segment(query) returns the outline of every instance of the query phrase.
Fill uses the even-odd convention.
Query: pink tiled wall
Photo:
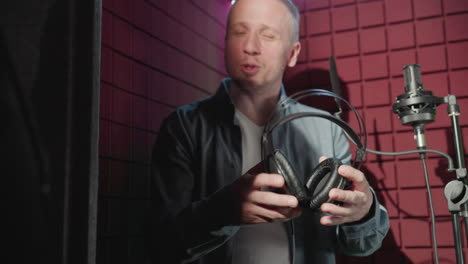
[[[414,149],[415,145],[411,127],[401,125],[396,115],[390,109],[396,97],[404,92],[402,67],[407,64],[420,63],[424,87],[438,96],[444,96],[450,93],[457,95],[462,111],[461,121],[466,150],[468,138],[468,85],[468,1],[460,0],[377,0],[371,1],[349,0],[294,0],[301,11],[302,18],[301,41],[304,54],[300,59],[299,65],[286,73],[286,83],[312,88],[327,88],[327,84],[323,85],[323,76],[313,75],[321,69],[328,74],[328,56],[333,55],[336,59],[339,75],[345,85],[343,93],[364,117],[369,135],[369,148],[391,151]],[[339,256],[339,263],[433,263],[429,211],[422,166],[417,156],[391,157],[368,154],[365,169],[370,182],[387,208],[391,219],[391,230],[380,250],[372,256],[363,258]],[[443,189],[446,183],[455,178],[453,174],[446,172],[446,161],[434,155],[429,155],[428,164],[437,220],[440,263],[455,263],[451,225],[446,202],[443,195]],[[453,154],[449,119],[444,105],[438,108],[436,121],[427,127],[428,147]],[[356,125],[351,118],[350,125]],[[466,256],[467,250],[465,242],[464,250]]]
[[[100,118],[100,173],[98,247],[98,263],[144,263],[144,218],[149,194],[149,168],[151,149],[158,132],[162,120],[176,107],[208,96],[216,89],[221,79],[225,76],[223,56],[225,17],[230,3],[226,1],[203,1],[173,0],[169,1],[149,0],[103,0],[102,28],[101,107]]]
[[[143,221],[148,199],[149,161],[152,146],[161,122],[167,114],[176,107],[210,95],[224,76],[223,55],[225,20],[230,0],[103,0],[101,91],[99,222],[98,263],[144,263]],[[369,147],[388,151],[405,150],[414,147],[412,128],[401,125],[391,108],[395,97],[403,92],[402,65],[414,63],[421,64],[425,88],[440,96],[452,93],[458,96],[462,111],[461,123],[464,136],[468,139],[468,118],[464,117],[468,108],[468,0],[294,0],[301,12],[301,34],[302,52],[297,66],[287,72],[285,80],[292,90],[297,84],[309,87],[323,87],[329,76],[309,76],[318,69],[328,70],[328,58],[331,54],[336,58],[339,74],[345,85],[344,94],[363,114],[369,133]],[[385,240],[382,249],[372,256],[363,258],[339,257],[339,263],[432,263],[432,257],[428,205],[420,161],[415,157],[385,157],[368,154],[365,169],[370,182],[389,211],[391,231]],[[441,263],[455,263],[449,216],[443,194],[444,184],[455,176],[444,171],[445,161],[435,155],[429,155],[428,164],[436,211]],[[436,121],[427,127],[428,147],[453,152],[445,106],[440,106]],[[350,124],[356,126],[355,120],[349,119]]]

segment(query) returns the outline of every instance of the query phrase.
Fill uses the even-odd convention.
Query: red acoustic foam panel
[[[367,55],[362,58],[363,70],[363,75],[364,79],[372,79],[388,77],[388,67],[387,54],[383,53],[381,54],[377,54]]]
[[[454,245],[453,231],[452,228],[451,218],[447,217],[445,218],[439,218],[436,220],[437,224],[437,230],[436,235],[437,233],[437,238],[438,246],[443,247],[453,247]],[[440,197],[440,199],[445,199],[442,197]]]
[[[428,208],[427,195],[425,189],[403,189],[405,190],[400,190],[399,195],[399,207],[402,211],[406,217],[424,217],[428,216]],[[408,175],[409,177],[413,177],[418,175]]]
[[[102,47],[101,52],[101,80],[111,83],[113,80],[113,53],[111,49],[110,48]]]
[[[331,35],[323,35],[319,36],[309,37],[307,40],[307,45],[308,57],[310,61],[321,59],[327,59],[332,53],[332,44]]]
[[[387,47],[387,44],[385,28],[378,27],[378,28],[363,29],[360,36],[362,51],[365,53],[384,51],[386,51]]]
[[[328,10],[321,10],[319,11],[311,11],[306,14],[307,18],[307,30],[309,35],[314,34],[325,33],[330,32],[331,28],[330,21],[330,11]]]
[[[447,63],[446,56],[445,45],[440,45],[438,46],[424,47],[419,49],[418,56],[418,61],[421,66],[421,73],[436,71],[447,70]]]
[[[412,48],[408,50],[392,51],[389,56],[390,62],[390,74],[393,76],[403,76],[403,67],[406,65],[412,64],[416,64],[416,53]],[[402,90],[396,91],[400,93],[404,90]]]
[[[355,57],[350,57],[352,58],[345,58],[337,59],[336,61],[337,67],[339,70],[340,75],[341,79],[345,82],[356,81],[361,79],[360,74],[360,69],[359,58]]]
[[[440,73],[434,73],[426,74],[422,75],[422,80],[424,84],[424,89],[430,91],[431,91],[437,96],[442,97],[446,96],[449,92],[448,85],[448,75],[445,71]],[[447,111],[441,111],[441,114],[445,115]],[[450,124],[443,124],[445,126]],[[444,110],[446,109],[442,109],[440,110]]]
[[[466,51],[468,50],[468,42],[461,42],[457,43],[452,43],[448,45],[448,59],[449,67],[452,69],[464,68],[468,67],[468,56]]]
[[[104,119],[100,119],[99,124],[100,133],[99,136],[99,152],[100,156],[108,157],[111,155],[110,148],[110,121]]]
[[[347,84],[346,86],[348,90],[348,96],[347,100],[355,107],[362,107],[363,103],[362,102],[362,87],[360,83],[350,83],[352,84]]]
[[[413,23],[404,23],[402,24],[390,25],[388,28],[389,48],[392,49],[410,48],[415,46],[414,25]]]
[[[386,106],[384,107],[368,108],[368,110],[366,114],[365,120],[368,132],[369,133],[378,133],[391,132],[392,129],[391,118],[392,111]]]
[[[444,217],[450,216],[450,212],[448,208],[448,203],[444,195],[444,188],[433,188],[432,191],[433,200],[435,215],[439,217],[440,216],[446,216]],[[456,178],[456,176],[454,175],[450,175],[453,177],[449,180],[452,180]]]
[[[445,263],[456,263],[456,254],[454,248],[439,248],[438,251],[439,259],[447,262]],[[466,257],[468,254],[468,250],[464,249],[463,252],[464,256]],[[452,231],[449,232],[452,233]],[[443,263],[442,261],[440,262]]]
[[[307,28],[307,23],[306,14],[302,14],[304,15],[301,15],[300,20],[300,37],[305,37],[307,35],[307,31],[306,26]]]
[[[467,1],[453,0],[444,0],[443,3],[445,12],[448,13],[454,13],[459,12],[468,11],[468,3]]]
[[[333,40],[334,48],[334,53],[336,56],[355,55],[359,54],[359,50],[358,33],[354,31],[349,32],[339,33],[338,33],[334,35],[334,42]]]
[[[102,44],[111,45],[112,45],[113,37],[113,30],[112,21],[113,19],[112,14],[105,10],[103,10],[102,14],[101,23],[102,23],[101,27],[102,33],[101,38]]]
[[[369,81],[365,82],[363,86],[364,95],[364,99],[366,106],[378,106],[383,105],[387,106],[391,101],[391,97],[389,85],[389,82],[386,78],[385,80],[381,80]]]
[[[323,61],[311,62],[307,63],[306,71],[322,70],[329,71],[329,62],[325,60],[321,60]],[[329,84],[329,77],[327,76],[315,76],[314,78],[310,78],[310,76],[308,76],[310,85],[313,87],[321,87],[325,84]]]
[[[461,98],[457,100],[458,105],[459,103],[460,109],[468,109],[468,98]],[[462,126],[468,125],[468,118],[460,118],[460,120],[459,121]]]
[[[459,71],[452,71],[449,73],[450,83],[450,92],[458,97],[461,96],[468,96],[468,70],[461,70]]]
[[[405,260],[407,261],[401,262],[406,264],[417,263],[433,263],[433,253],[431,248],[407,248],[403,249],[403,251],[404,256],[405,254]]]
[[[113,57],[113,84],[118,87],[129,91],[131,90],[132,80],[132,61],[128,58],[114,52]]]
[[[117,122],[124,124],[132,124],[132,95],[126,91],[118,88],[113,88],[112,95],[112,119]]]
[[[431,149],[435,149],[446,153],[452,150],[452,142],[448,140],[450,139],[450,131],[447,129],[427,129],[426,134],[426,138],[428,139],[427,146],[427,147]],[[433,153],[429,154],[428,153],[429,157],[435,156],[438,154],[431,154]],[[427,126],[430,127],[430,124]]]
[[[367,176],[369,182],[374,188],[383,189],[391,189],[397,187],[396,182],[395,169],[395,165],[393,161],[378,161],[374,162],[367,162],[365,166],[369,174]]]
[[[151,43],[151,36],[148,34],[144,32],[137,30],[135,30],[133,36],[133,52],[134,58],[146,64],[150,64],[151,62],[151,57],[150,48],[147,43]]]
[[[399,77],[395,77],[390,80],[391,92],[391,101],[393,105],[396,101],[396,97],[404,93],[405,91],[404,87],[404,83],[403,76]],[[402,65],[401,69],[403,67]],[[396,117],[396,114],[395,115]]]
[[[305,1],[303,0],[292,0],[292,1],[296,7],[297,7],[299,11],[303,11],[305,7]]]
[[[304,63],[308,61],[308,46],[307,39],[302,39],[300,40],[301,48],[297,61],[297,63]]]
[[[442,14],[442,5],[441,0],[414,0],[413,2],[414,4],[415,14],[417,18],[422,18],[440,15]]]
[[[393,138],[392,134],[372,134],[368,136],[368,140],[367,142],[368,148],[381,151],[393,151]],[[387,156],[377,155],[370,153],[367,154],[367,159],[371,161],[393,160],[394,160],[394,156]],[[366,125],[367,127],[367,123],[366,121]]]
[[[113,87],[110,85],[103,82],[101,82],[100,95],[101,100],[100,101],[100,111],[99,113],[101,118],[109,119],[111,118],[112,108],[112,101],[113,96],[112,95]]]
[[[382,205],[384,205],[388,212],[390,218],[398,218],[401,212],[401,209],[399,203],[399,194],[397,191],[393,190],[380,190],[381,196],[382,198],[378,198],[383,200],[381,200]]]
[[[412,8],[411,1],[403,0],[387,0],[385,1],[386,9],[386,15],[389,22],[398,22],[403,21],[410,20],[413,18],[412,13],[413,9]]]
[[[431,247],[430,229],[430,225],[429,221],[425,218],[421,218],[419,219],[403,219],[401,223],[402,237],[403,245],[413,247]],[[405,201],[400,201],[400,204],[404,202]]]
[[[333,24],[333,29],[336,31],[351,29],[355,29],[357,26],[357,11],[355,5],[350,5],[352,6],[348,6],[335,8],[332,14]]]
[[[141,0],[137,0],[132,2],[134,3],[133,7],[133,21],[135,26],[147,32],[151,32],[152,28],[151,18],[152,14],[152,10],[151,6],[147,1]]]
[[[464,127],[463,129],[462,127],[462,134],[463,140],[464,150],[468,150],[468,127]],[[468,164],[468,159],[466,158],[465,159],[465,160]]]
[[[360,26],[364,27],[381,25],[385,23],[385,18],[384,13],[383,2],[370,2],[368,3],[362,3],[358,6],[359,22]]]
[[[443,18],[431,18],[433,19],[422,20],[416,22],[416,38],[418,45],[438,44],[444,42],[444,37]]]
[[[332,4],[336,6],[341,5],[354,3],[357,1],[355,0],[331,0]]]
[[[387,236],[384,241],[384,247],[387,248],[396,247],[400,247],[401,245],[401,234],[400,221],[397,219],[390,219],[390,235]]]
[[[143,96],[147,96],[149,95],[150,83],[150,77],[152,72],[150,68],[144,65],[140,64],[134,64],[133,67],[133,92],[139,95]]]
[[[148,99],[138,96],[133,96],[133,119],[132,117],[133,125],[134,127],[146,130],[149,129],[148,120],[148,110],[147,105]]]
[[[124,21],[120,19],[113,19],[112,28],[113,28],[113,32],[112,32],[114,48],[119,51],[129,56],[133,55],[132,54],[132,29],[131,25]]]
[[[414,160],[400,160],[396,163],[398,164],[396,173],[398,179],[398,183],[400,187],[425,187],[425,183],[424,179],[423,168],[420,159],[416,159]],[[407,149],[416,149],[413,147],[408,145]]]
[[[330,0],[306,0],[305,3],[306,9],[313,9],[329,7],[330,3]]]
[[[132,9],[133,11],[133,2],[135,1],[129,0],[113,0],[113,11],[119,16],[123,18],[128,21],[131,21],[133,18],[132,13],[133,15]]]

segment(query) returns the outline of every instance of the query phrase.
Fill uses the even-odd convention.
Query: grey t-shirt
[[[289,264],[290,260],[289,243],[284,223],[278,222],[273,223],[255,224],[242,226],[233,239],[233,247],[232,264]],[[234,122],[240,127],[242,139],[242,174],[246,173],[249,169],[256,165],[261,159],[261,139],[263,127],[257,125],[236,108]]]

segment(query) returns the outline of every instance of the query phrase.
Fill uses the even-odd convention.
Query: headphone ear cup
[[[270,173],[277,173],[283,176],[285,180],[285,184],[287,189],[290,194],[295,196],[301,204],[309,200],[310,193],[309,192],[304,185],[298,178],[293,168],[285,156],[279,151],[275,151],[270,156],[268,160],[268,168]]]
[[[309,207],[314,210],[318,209],[321,205],[321,204],[331,200],[329,198],[329,193],[331,189],[335,188],[344,189],[347,183],[346,179],[342,177],[338,174],[338,168],[342,165],[341,161],[336,159],[330,158],[321,162],[314,170],[311,175],[307,180],[305,185],[309,193],[312,193],[311,198],[309,203]]]

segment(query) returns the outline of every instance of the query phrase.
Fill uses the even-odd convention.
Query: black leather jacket
[[[231,251],[230,238],[240,229],[232,220],[237,218],[232,211],[228,185],[241,175],[242,162],[241,137],[240,128],[233,123],[234,108],[227,91],[230,79],[226,79],[221,84],[216,94],[204,100],[178,108],[163,123],[153,150],[152,163],[152,197],[150,231],[151,246],[149,250],[154,263],[229,263]],[[289,237],[293,263],[335,263],[334,252],[338,251],[350,255],[368,255],[378,249],[389,228],[387,212],[378,202],[374,194],[374,205],[369,219],[362,223],[332,227],[326,227],[319,224],[320,214],[304,211],[300,217],[286,223]],[[276,131],[273,138],[276,145],[291,158],[299,175],[307,175],[317,163],[320,155],[341,159],[345,163],[349,162],[351,156],[348,149],[348,145],[339,127],[326,120],[316,119],[283,126]],[[311,108],[298,104],[289,108],[288,112],[310,111]],[[310,136],[292,128],[298,126]],[[284,88],[281,97],[285,99]]]

